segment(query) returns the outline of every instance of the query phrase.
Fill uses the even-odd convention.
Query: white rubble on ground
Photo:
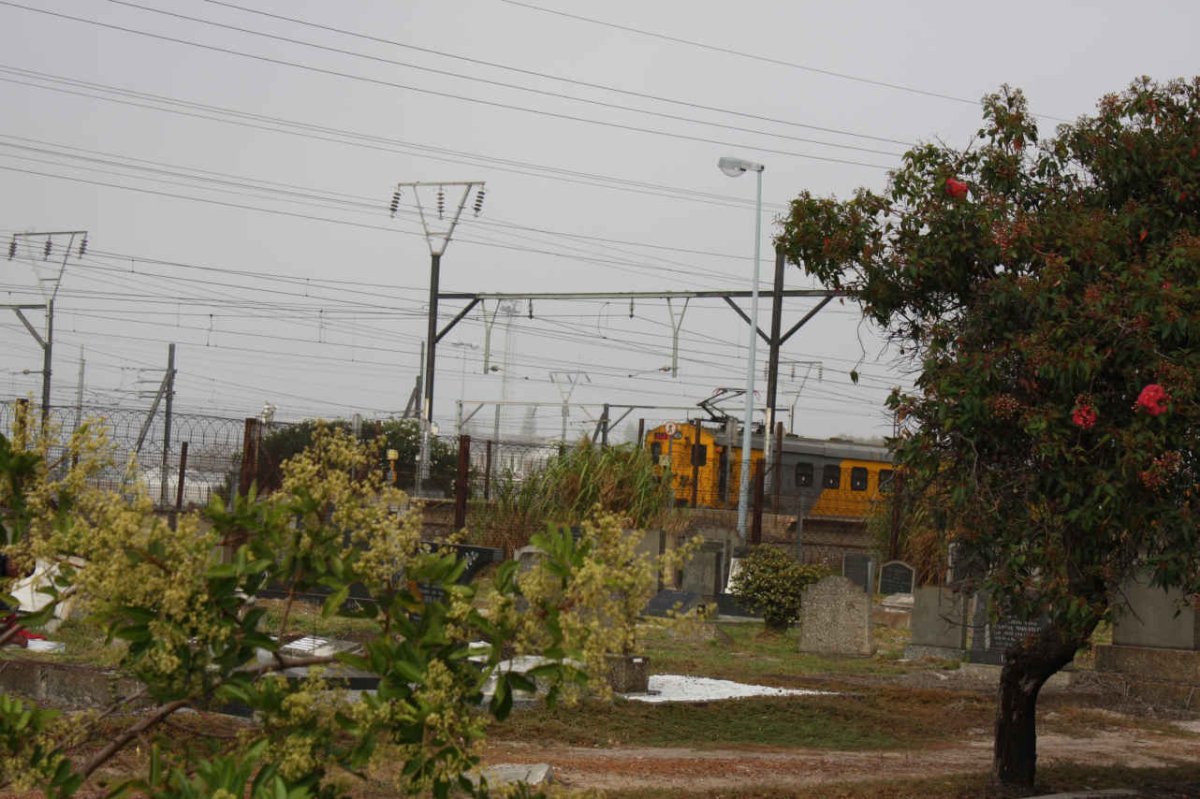
[[[644,694],[626,694],[622,696],[630,700],[655,703],[664,702],[700,702],[766,696],[799,696],[828,695],[829,692],[804,689],[789,689],[739,683],[726,680],[679,675],[662,674],[649,676],[649,692]]]

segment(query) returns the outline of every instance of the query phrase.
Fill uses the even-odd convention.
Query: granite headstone
[[[891,561],[882,565],[880,571],[879,592],[884,595],[913,593],[915,570],[910,566],[902,561]]]
[[[846,577],[830,576],[805,588],[801,606],[799,651],[811,653],[868,656],[874,652],[871,618],[871,597],[859,586]]]
[[[842,575],[865,592],[869,592],[873,588],[875,560],[870,556],[858,553],[849,553],[843,556]]]
[[[905,649],[905,657],[911,659],[930,657],[950,659],[960,659],[965,655],[967,643],[967,597],[949,589],[936,586],[920,586],[913,590],[913,607],[911,619],[911,642]]]

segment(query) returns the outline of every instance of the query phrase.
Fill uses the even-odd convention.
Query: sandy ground
[[[957,741],[917,750],[858,752],[766,747],[708,748],[611,747],[597,748],[497,742],[489,743],[485,758],[488,763],[546,763],[552,766],[555,782],[577,789],[667,789],[737,794],[739,788],[776,789],[781,793],[828,783],[988,772],[991,765],[992,730],[980,729]],[[1152,731],[1131,726],[1079,735],[1039,734],[1039,766],[1066,763],[1104,767],[1152,768],[1200,762],[1200,721],[1192,720]],[[960,672],[907,674],[899,682],[930,687],[980,687],[976,679]],[[723,686],[688,686],[672,690],[721,693]]]
[[[847,752],[767,748],[707,749],[624,747],[599,749],[547,745],[493,743],[487,750],[487,762],[547,763],[553,766],[555,781],[573,788],[616,789],[650,788],[707,791],[735,790],[748,785],[781,791],[829,782],[869,781],[889,777],[921,777],[968,772],[986,772],[991,765],[991,736],[982,730],[964,741],[919,751]],[[1132,768],[1169,766],[1185,761],[1200,763],[1200,741],[1184,736],[1122,732],[1103,732],[1084,739],[1051,734],[1039,737],[1039,763],[1043,765],[1064,762],[1102,766],[1119,765]]]

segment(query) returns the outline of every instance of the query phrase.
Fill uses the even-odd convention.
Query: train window
[[[823,467],[822,487],[827,488],[836,489],[840,487],[841,470],[838,465],[827,465]]]
[[[795,480],[796,486],[800,488],[811,487],[813,484],[813,464],[808,462],[798,462],[795,467]]]
[[[856,491],[866,491],[868,484],[868,470],[864,467],[855,467],[851,468],[850,483],[851,490]]]
[[[656,463],[659,461],[662,453],[662,445],[657,442],[652,442],[650,449],[651,459]]]
[[[893,484],[893,478],[894,474],[893,470],[887,469],[880,469],[878,480],[879,482],[879,491],[882,493],[888,493],[892,490]]]
[[[691,466],[704,467],[707,463],[707,445],[697,443],[692,445],[691,450]]]

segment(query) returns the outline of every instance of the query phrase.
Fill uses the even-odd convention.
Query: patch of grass
[[[715,640],[702,642],[674,640],[663,631],[648,631],[644,637],[645,653],[650,656],[652,669],[655,673],[679,673],[787,686],[796,684],[796,679],[831,674],[843,676],[896,676],[915,670],[929,669],[929,663],[901,662],[903,651],[909,639],[909,630],[883,627],[876,628],[877,653],[870,657],[842,657],[798,653],[798,633],[794,628],[783,634],[765,634],[762,623],[717,623],[718,636]]]
[[[507,741],[548,741],[577,746],[681,746],[708,748],[738,745],[843,750],[870,750],[917,747],[955,738],[986,725],[992,711],[988,699],[975,695],[905,689],[885,688],[869,694],[758,698],[716,702],[655,704],[619,700],[611,704],[588,703],[575,707],[537,707],[516,711],[506,722],[493,724],[488,736]]]
[[[63,643],[66,649],[60,653],[44,653],[13,646],[0,647],[0,659],[19,659],[44,660],[59,663],[85,664],[102,668],[117,666],[125,650],[125,642],[115,640],[106,644],[104,632],[99,623],[85,617],[76,616],[63,621],[53,633],[38,630],[50,640]]]
[[[360,641],[379,630],[379,624],[372,619],[352,618],[335,615],[326,618],[322,616],[320,604],[297,601],[292,604],[288,620],[288,626],[291,633],[355,641]],[[278,632],[285,604],[283,599],[258,599],[256,605],[267,609],[259,628],[273,635]]]

